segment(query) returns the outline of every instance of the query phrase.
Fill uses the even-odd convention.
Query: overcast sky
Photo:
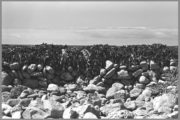
[[[57,44],[85,45],[94,44],[109,44],[116,45],[139,44],[145,44],[160,43],[170,45],[178,45],[178,2],[113,2],[95,2],[91,1],[87,2],[82,2],[78,1],[74,2],[54,2],[17,2],[2,2],[2,44],[40,44],[43,42]]]

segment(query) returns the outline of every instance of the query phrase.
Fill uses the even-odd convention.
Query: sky
[[[31,1],[22,2],[18,1],[14,2],[8,2],[2,1],[2,44],[40,44],[44,42],[51,44],[83,45],[103,44],[118,45],[146,44],[160,43],[170,45],[178,45],[178,2],[174,1],[152,2],[153,1],[135,2],[129,1],[125,2],[121,1],[106,1],[100,2],[90,1],[86,2],[78,1],[72,2],[74,1],[64,2],[66,1],[40,2]]]

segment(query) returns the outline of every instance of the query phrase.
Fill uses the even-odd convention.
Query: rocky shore
[[[121,65],[115,64],[107,59],[105,67],[100,69],[100,74],[89,80],[80,76],[77,77],[76,71],[69,67],[67,72],[60,73],[55,71],[51,66],[43,66],[40,64],[33,64],[21,66],[19,63],[15,62],[11,64],[5,63],[12,71],[8,73],[2,70],[2,84],[1,88],[2,92],[2,109],[3,119],[48,119],[52,118],[75,119],[117,119],[124,118],[145,119],[149,118],[154,119],[178,118],[178,95],[177,84],[170,84],[175,79],[177,79],[177,61],[171,60],[169,66],[165,66],[161,68],[153,61],[148,62],[146,61],[142,61],[137,65],[133,65],[129,68],[125,65]]]

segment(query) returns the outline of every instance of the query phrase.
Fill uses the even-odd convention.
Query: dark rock
[[[23,90],[27,89],[27,87],[20,85],[16,86],[15,87],[11,89],[11,98],[18,98],[16,97],[20,96],[20,94],[21,94]]]
[[[20,101],[20,99],[9,99],[6,103],[12,107],[16,106]]]
[[[33,98],[23,98],[25,99],[21,99],[19,103],[21,106],[28,107],[32,99]]]
[[[132,74],[132,75],[136,78],[142,74],[144,72],[142,71],[144,70],[140,69],[136,71]]]
[[[74,79],[72,75],[68,72],[66,72],[62,74],[60,78],[66,81],[72,81]]]
[[[111,69],[111,70],[107,72],[107,74],[103,77],[106,79],[108,79],[112,77],[115,73],[116,69],[114,68]]]
[[[3,71],[1,72],[2,78],[2,85],[12,85],[13,79],[9,74]]]
[[[37,79],[26,79],[23,81],[23,85],[31,88],[34,89],[39,87],[39,83]]]
[[[1,85],[1,92],[6,92],[4,91],[9,92],[10,92],[10,91],[12,87],[8,87],[7,85]]]

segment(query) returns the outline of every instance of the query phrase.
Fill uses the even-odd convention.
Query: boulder
[[[112,77],[115,73],[116,70],[117,69],[113,68],[112,69],[108,71],[106,75],[103,77],[106,79],[108,79]]]
[[[42,64],[38,64],[37,66],[37,70],[40,71],[44,70],[43,69],[43,65]]]
[[[16,111],[11,113],[12,117],[12,119],[21,119],[22,118],[21,113],[22,115],[22,111],[18,110],[20,111]]]
[[[59,93],[61,94],[65,94],[67,92],[66,88],[62,87],[59,87]],[[57,92],[58,92],[58,91],[57,90]]]
[[[163,69],[163,73],[167,73],[170,69],[168,66],[164,66]]]
[[[135,110],[136,109],[136,105],[135,101],[127,101],[124,103],[124,107],[129,110]]]
[[[107,72],[106,69],[102,68],[101,70],[100,68],[100,76],[104,76]]]
[[[135,88],[144,89],[146,87],[145,84],[139,83],[135,83],[134,86]]]
[[[125,102],[127,96],[127,92],[124,90],[120,90],[114,93],[114,99],[116,100],[120,100],[121,102]]]
[[[85,115],[83,117],[83,119],[98,119],[96,115],[90,112],[89,112],[85,113]]]
[[[106,98],[109,99],[114,98],[115,93],[119,90],[116,89],[118,88],[112,87],[108,89],[106,93]]]
[[[111,60],[106,60],[106,64],[105,68],[107,71],[113,68],[113,64],[114,66],[113,62],[109,61]]]
[[[121,69],[123,70],[121,70],[118,72],[117,73],[118,77],[116,78],[121,79],[130,79],[131,78],[130,75],[129,75],[127,70]]]
[[[132,75],[136,78],[142,74],[143,73],[143,69],[138,69],[140,70],[136,70],[135,73],[134,71]]]
[[[139,83],[146,84],[147,84],[151,81],[149,79],[144,76],[140,76],[139,81]]]
[[[114,64],[114,66],[113,67],[117,69],[119,68],[119,65],[118,64]]]
[[[27,69],[28,73],[31,73],[35,71],[37,67],[37,65],[35,64],[30,64]]]
[[[86,97],[86,92],[82,91],[75,91],[76,95],[77,93],[76,98],[79,99]]]
[[[150,99],[152,95],[152,92],[150,88],[149,90],[148,86],[146,89],[142,91],[141,95],[138,96],[137,100],[145,101],[146,99]]]
[[[79,76],[76,81],[76,82],[78,85],[82,85],[85,84],[85,81]]]
[[[59,102],[47,100],[43,100],[43,105],[45,110],[46,108],[49,112],[51,117],[56,118],[62,118],[64,110],[64,108]]]
[[[86,92],[90,92],[91,93],[96,91],[100,93],[105,93],[106,89],[103,87],[92,84],[90,84],[86,87],[82,89]]]
[[[9,65],[9,66],[11,70],[18,70],[20,68],[20,64],[18,62],[14,62]]]
[[[118,89],[119,90],[120,90],[125,86],[123,84],[116,82],[112,84],[112,87],[114,87]]]
[[[170,71],[176,71],[177,69],[177,67],[175,66],[170,66]]]
[[[59,92],[59,88],[58,85],[54,84],[53,85],[52,83],[48,85],[47,91],[49,91],[54,92],[52,91],[56,92]]]
[[[101,100],[99,95],[96,91],[95,93],[89,93],[87,96],[87,101],[91,104],[95,106],[98,105],[96,106],[101,106]]]
[[[79,115],[76,111],[74,111],[72,107],[69,107],[68,109],[67,107],[63,113],[63,119],[76,119],[80,116]]]
[[[142,90],[143,89],[137,88],[133,88],[130,92],[130,97],[132,98],[136,98],[141,94]]]
[[[50,74],[54,74],[54,69],[50,66],[46,66],[45,68],[48,73]]]
[[[142,76],[145,76],[147,79],[149,76],[149,72],[147,71],[145,72],[144,73],[143,71]]]
[[[178,62],[177,60],[173,59],[171,59],[170,62],[170,66],[177,66]]]
[[[166,113],[170,113],[172,109],[176,103],[177,99],[175,95],[170,93],[168,94],[164,94],[161,96],[155,97],[153,101],[153,107],[155,111],[160,112]]]
[[[111,104],[106,104],[100,108],[101,112],[106,115],[107,115],[112,112],[116,112],[122,109],[122,103],[109,103]]]
[[[68,90],[74,91],[79,87],[75,84],[67,84],[63,86]]]
[[[128,68],[127,67],[126,65],[121,65],[119,68],[124,70]]]
[[[90,112],[97,116],[97,118],[100,114],[100,111],[96,110],[93,106],[89,104],[85,104],[85,105],[78,106],[72,109],[75,111],[78,113],[79,113],[79,118],[82,118],[84,115],[85,114],[88,112]]]
[[[2,111],[4,115],[6,115],[10,114],[10,113],[12,109],[12,107],[4,103],[2,103],[2,107],[1,105],[2,109]]]

